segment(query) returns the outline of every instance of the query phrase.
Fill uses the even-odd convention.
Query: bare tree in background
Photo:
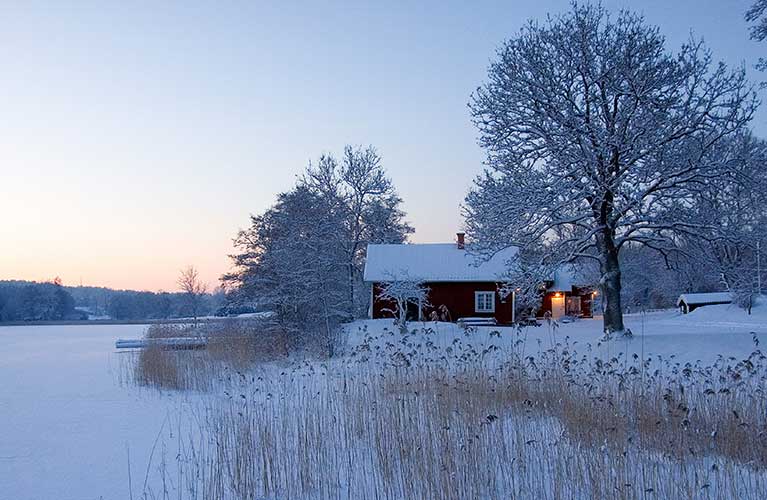
[[[767,240],[767,208],[764,203],[764,197],[767,192],[767,143],[746,132],[721,142],[710,154],[717,162],[727,163],[729,176],[711,181],[701,188],[701,194],[690,208],[692,213],[688,218],[714,228],[704,242],[692,240],[686,242],[697,265],[715,275],[726,290],[734,293],[736,303],[749,312],[757,295],[761,293],[760,286],[761,280],[759,258],[760,244]],[[729,177],[735,178],[740,182],[732,182]]]
[[[196,324],[203,298],[207,291],[207,285],[200,279],[198,271],[193,265],[190,265],[181,271],[177,283],[186,297],[187,304]]]
[[[625,333],[621,303],[621,273],[619,253],[627,245],[644,245],[662,252],[673,251],[679,234],[702,232],[701,224],[677,217],[711,179],[726,178],[729,167],[706,154],[715,144],[743,129],[754,113],[756,98],[742,68],[732,72],[724,64],[716,64],[701,43],[692,39],[676,54],[667,53],[663,36],[640,16],[624,11],[612,19],[602,6],[574,4],[569,14],[549,18],[544,25],[531,21],[517,37],[504,43],[488,73],[488,82],[474,93],[469,106],[487,156],[485,174],[477,179],[466,201],[467,230],[480,253],[490,254],[512,244],[521,247],[520,255],[537,252],[540,266],[549,268],[579,259],[591,259],[599,263],[602,294],[605,301],[604,328],[606,335]]]

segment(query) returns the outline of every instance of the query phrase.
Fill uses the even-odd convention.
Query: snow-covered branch
[[[380,284],[378,291],[378,298],[384,302],[390,302],[394,307],[385,309],[395,317],[398,324],[404,326],[408,318],[408,314],[409,306],[413,306],[418,310],[419,320],[425,308],[431,307],[428,299],[430,289],[420,280],[409,278],[406,272],[399,272],[395,280],[393,272],[390,279]]]
[[[519,246],[522,253],[546,249],[540,260],[543,266],[571,261],[584,257],[600,259],[607,303],[606,328],[622,330],[619,251],[628,242],[670,249],[677,241],[679,234],[710,233],[711,225],[678,214],[687,213],[710,183],[737,182],[727,161],[718,161],[711,153],[743,130],[755,111],[756,98],[742,68],[734,70],[713,62],[710,53],[698,39],[686,43],[675,55],[668,52],[658,28],[647,25],[642,17],[625,11],[612,18],[601,5],[575,5],[569,14],[549,18],[545,24],[530,23],[502,46],[488,72],[488,81],[473,94],[470,104],[473,119],[480,132],[480,145],[487,151],[487,171],[477,179],[464,204],[468,232],[480,254],[490,254],[509,245]]]

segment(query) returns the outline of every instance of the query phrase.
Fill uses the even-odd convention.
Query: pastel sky
[[[193,263],[212,286],[228,267],[232,236],[248,222],[248,214],[265,210],[281,190],[289,189],[309,160],[326,151],[340,152],[345,144],[375,144],[403,199],[418,242],[449,241],[461,223],[459,205],[484,159],[466,107],[471,91],[481,84],[496,47],[530,18],[567,10],[568,0],[476,2],[355,2],[105,2],[24,2],[0,3],[0,279],[46,280],[58,275],[66,282],[136,289],[173,290],[179,269]],[[743,15],[751,0],[603,1],[607,8],[629,7],[644,12],[648,21],[661,26],[670,47],[677,48],[692,32],[703,37],[718,59],[751,67],[767,47],[749,41]],[[767,115],[761,110],[753,126],[763,137]]]

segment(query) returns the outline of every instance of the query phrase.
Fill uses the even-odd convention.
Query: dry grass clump
[[[170,389],[184,389],[188,387],[185,372],[186,367],[179,356],[179,352],[172,351],[161,345],[150,345],[138,352],[131,353],[131,377],[134,382],[140,385],[159,387]],[[148,339],[161,339],[197,336],[195,328],[191,325],[175,324],[153,324],[148,327],[144,337]],[[192,357],[193,353],[182,353]]]
[[[150,339],[192,337],[199,337],[207,340],[207,347],[203,349],[175,349],[159,345],[151,345],[135,353],[129,359],[127,370],[131,372],[130,379],[137,384],[175,390],[209,390],[218,386],[221,379],[231,379],[233,373],[240,377],[246,377],[243,373],[257,363],[285,358],[287,354],[285,337],[279,328],[266,322],[257,320],[227,320],[219,322],[204,323],[196,325],[162,324],[150,325],[145,336]]]
[[[282,329],[275,325],[260,321],[231,320],[225,322],[207,325],[205,333],[208,339],[208,345],[207,349],[212,359],[225,362],[240,370],[249,368],[255,363],[275,360],[287,357],[289,353],[286,334]]]
[[[135,362],[135,367],[133,377],[134,381],[140,385],[162,387],[172,389],[185,389],[184,380],[181,374],[181,369],[176,361],[175,354],[159,346],[151,346],[144,349],[136,356],[131,359]]]
[[[765,367],[749,376],[742,385],[727,377],[738,373],[738,367],[729,373],[722,371],[722,382],[713,384],[706,371],[685,367],[685,375],[651,375],[643,382],[637,373],[617,371],[613,374],[603,372],[612,369],[606,364],[602,371],[593,373],[591,382],[579,383],[573,378],[563,378],[559,384],[546,383],[549,393],[543,398],[566,427],[569,435],[590,445],[606,444],[618,448],[634,442],[640,447],[659,451],[678,460],[688,460],[707,455],[719,455],[750,466],[767,469],[767,407],[764,402]],[[752,354],[751,359],[760,354]]]
[[[492,332],[488,343],[471,340],[472,332],[466,334],[467,340],[457,338],[446,348],[436,345],[427,329],[424,335],[386,333],[380,338],[367,337],[350,355],[363,362],[385,367],[418,367],[437,378],[420,382],[421,391],[429,392],[445,384],[449,378],[475,395],[499,400],[512,407],[534,408],[542,414],[555,417],[561,421],[568,436],[590,446],[615,446],[619,448],[635,444],[682,460],[713,453],[749,465],[767,468],[767,407],[764,396],[767,389],[767,360],[754,336],[754,351],[743,360],[719,358],[712,366],[688,363],[683,364],[659,357],[642,359],[620,353],[608,360],[576,354],[566,338],[549,349],[532,351],[536,354],[530,356],[523,331],[516,331],[514,341],[505,345],[494,342]],[[486,377],[478,377],[472,370],[468,376],[463,371],[478,367],[486,371]]]

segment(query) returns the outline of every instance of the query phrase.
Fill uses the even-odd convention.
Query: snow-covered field
[[[411,322],[408,327],[427,340],[445,348],[457,341],[480,348],[491,344],[504,348],[522,340],[525,354],[530,355],[550,348],[554,345],[568,343],[572,351],[608,359],[615,356],[630,357],[634,354],[644,358],[661,356],[666,360],[674,362],[710,365],[720,357],[743,359],[755,350],[754,337],[763,346],[767,346],[767,304],[759,304],[750,315],[733,305],[715,305],[698,309],[686,315],[674,310],[629,314],[624,317],[627,326],[635,335],[628,339],[619,338],[608,341],[603,340],[601,319],[579,319],[572,322],[548,323],[542,320],[539,327],[529,327],[519,331],[510,327],[474,327],[470,333],[453,323]],[[352,347],[360,344],[364,339],[379,336],[382,330],[393,331],[397,330],[392,320],[368,320],[355,322],[347,328],[348,344]]]
[[[174,458],[178,439],[197,408],[217,395],[159,392],[122,383],[124,366],[113,346],[116,339],[141,337],[145,327],[133,325],[55,326],[0,327],[0,498],[26,499],[120,499],[139,498],[146,479],[158,491],[158,464],[162,456]],[[683,316],[675,310],[631,315],[625,319],[635,335],[633,339],[602,342],[599,320],[580,320],[555,327],[545,324],[518,332],[509,328],[482,327],[468,333],[453,324],[411,323],[409,329],[418,331],[407,342],[433,343],[441,349],[457,348],[458,342],[480,351],[491,344],[503,350],[522,347],[527,355],[567,342],[574,350],[608,359],[621,353],[628,359],[631,354],[672,358],[674,362],[711,364],[720,356],[742,359],[755,349],[754,339],[767,346],[767,307],[759,304],[751,317],[731,306],[710,306]],[[366,344],[375,344],[371,349],[385,350],[398,333],[390,320],[359,321],[347,327],[350,354]],[[243,400],[258,402],[264,392],[254,388],[242,396]]]
[[[634,333],[636,337],[627,342],[605,343],[598,349],[600,353],[614,352],[617,343],[622,350],[624,344],[630,353],[639,353],[643,348],[645,354],[660,355],[667,357],[674,356],[677,361],[694,363],[699,361],[703,364],[711,364],[720,356],[742,358],[748,356],[755,348],[753,340],[754,333],[763,348],[767,343],[767,304],[762,304],[754,308],[750,316],[734,305],[714,305],[700,308],[686,315],[674,310],[641,314],[633,314],[626,316],[626,324]],[[598,327],[587,325],[588,321],[579,321],[562,327],[561,332],[572,337],[573,341],[594,343],[599,338]]]

